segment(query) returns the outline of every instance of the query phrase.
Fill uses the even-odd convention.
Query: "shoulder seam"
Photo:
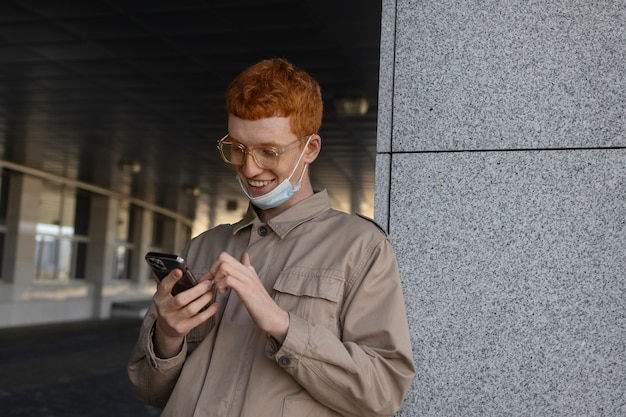
[[[373,224],[386,236],[389,234],[376,222],[376,221],[369,217],[357,212],[354,212],[354,214],[363,219]]]

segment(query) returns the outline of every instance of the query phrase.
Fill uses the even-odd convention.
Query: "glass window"
[[[50,280],[56,278],[56,262],[57,244],[58,240],[53,236],[44,234],[41,229],[38,228],[38,234],[36,235],[35,260],[36,270],[35,274],[37,279]]]
[[[88,192],[64,185],[52,182],[44,182],[42,186],[39,215],[39,220],[36,226],[35,249],[35,278],[43,280],[68,280],[74,278],[85,278],[86,262],[86,253],[88,242],[89,210],[91,198]]]
[[[130,212],[130,202],[127,200],[121,200],[119,203],[117,220],[116,235],[116,240],[123,242],[127,242],[129,234]]]

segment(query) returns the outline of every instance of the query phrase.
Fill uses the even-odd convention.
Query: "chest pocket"
[[[340,311],[344,288],[344,278],[340,272],[333,270],[327,270],[298,267],[290,267],[281,272],[274,285],[274,298],[278,305],[287,311],[296,315],[312,323],[324,325],[339,337],[338,312]]]

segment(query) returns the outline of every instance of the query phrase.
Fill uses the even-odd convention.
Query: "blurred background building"
[[[231,169],[219,157],[215,142],[227,132],[223,95],[228,84],[241,70],[263,58],[284,57],[305,69],[320,81],[325,104],[322,154],[311,170],[315,187],[328,189],[334,208],[373,215],[381,3],[376,1],[280,0],[191,0],[182,2],[145,0],[102,0],[92,1],[2,0],[0,10],[0,327],[90,318],[103,318],[115,314],[139,314],[155,289],[143,257],[148,250],[178,252],[189,238],[216,224],[238,220],[247,206]]]

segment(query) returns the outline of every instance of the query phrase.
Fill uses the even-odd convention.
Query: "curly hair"
[[[292,132],[298,136],[303,136],[318,132],[322,121],[323,105],[320,86],[308,73],[282,58],[275,58],[261,61],[246,69],[233,80],[226,90],[226,110],[231,114],[237,117],[248,120],[256,120],[269,117],[290,117],[290,124]]]

